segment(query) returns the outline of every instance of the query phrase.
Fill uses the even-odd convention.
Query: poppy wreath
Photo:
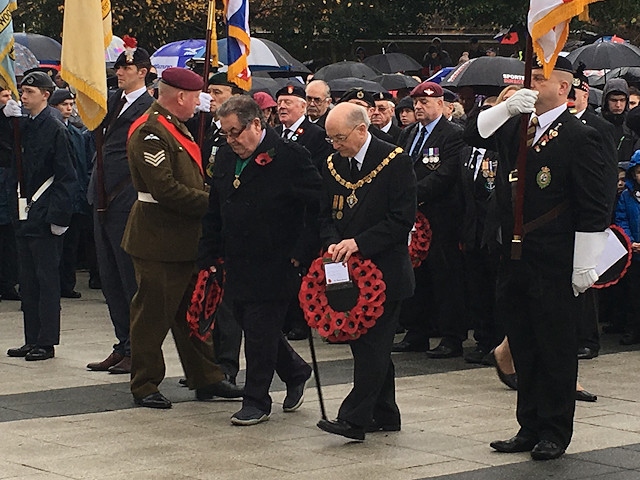
[[[416,215],[415,226],[415,231],[412,231],[411,238],[408,248],[411,261],[413,268],[417,268],[427,258],[432,237],[432,231],[428,219],[419,210]]]
[[[187,311],[186,318],[190,332],[190,336],[195,337],[204,342],[209,338],[214,327],[214,321],[213,317],[222,300],[223,294],[224,273],[220,263],[217,267],[219,273],[210,271],[210,269],[204,269],[199,272],[192,296],[190,305]]]
[[[298,298],[307,324],[330,342],[339,342],[357,339],[373,327],[384,311],[383,305],[386,298],[385,292],[386,288],[382,273],[370,259],[364,259],[357,254],[349,258],[347,264],[350,276],[359,292],[355,306],[348,311],[337,311],[330,306],[326,293],[325,275],[323,266],[324,260],[322,256],[313,261],[307,273],[303,278]]]
[[[617,235],[619,241],[624,244],[628,254],[624,256],[614,264],[618,266],[619,270],[612,276],[606,275],[611,271],[604,272],[601,277],[591,288],[600,289],[609,287],[618,283],[626,274],[631,264],[633,255],[631,241],[623,229],[617,225],[613,224],[608,227]],[[609,277],[607,282],[602,280],[605,275]]]

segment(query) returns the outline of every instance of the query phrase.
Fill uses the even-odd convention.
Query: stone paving
[[[293,413],[281,412],[285,386],[277,379],[272,386],[274,403],[271,421],[252,427],[233,427],[228,419],[239,407],[238,401],[195,402],[192,393],[177,384],[182,372],[171,336],[164,345],[168,374],[160,389],[175,403],[170,411],[157,411],[134,407],[126,377],[85,370],[85,364],[106,357],[114,340],[102,292],[87,289],[87,276],[81,273],[77,286],[84,296],[78,300],[62,299],[62,341],[53,360],[32,363],[4,356],[5,349],[23,344],[22,319],[18,302],[0,301],[0,479],[26,480],[65,479],[217,479],[401,480],[430,478],[449,479],[584,479],[623,480],[640,478],[640,403],[638,399],[640,352],[621,348],[613,336],[603,337],[603,350],[598,358],[580,363],[580,380],[587,389],[599,395],[598,403],[577,405],[574,439],[565,457],[551,462],[532,462],[527,453],[510,455],[494,453],[487,444],[492,440],[511,437],[518,428],[514,417],[515,393],[500,384],[491,368],[470,366],[461,359],[429,360],[420,354],[399,354],[394,357],[397,373],[397,399],[403,415],[402,432],[368,434],[365,443],[352,443],[315,428],[320,412],[315,388],[308,388],[303,408]],[[334,418],[341,400],[350,389],[351,367],[349,348],[344,345],[328,345],[316,340],[324,397],[329,417]],[[307,341],[293,343],[305,359],[310,357]]]

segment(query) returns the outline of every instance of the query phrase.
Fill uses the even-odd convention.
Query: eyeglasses
[[[344,135],[336,135],[333,137],[328,136],[326,137],[326,141],[332,144],[337,143],[344,143],[357,127],[363,124],[359,124],[352,128],[348,134]]]
[[[313,97],[307,96],[305,100],[309,103],[319,104],[325,101],[328,98]]]
[[[233,140],[238,138],[246,129],[250,124],[250,123],[242,126],[238,131],[234,132],[233,131],[229,132],[225,132],[221,130],[219,132],[220,136],[222,136]]]
[[[375,106],[373,108],[381,113],[383,113],[390,109],[386,106]]]

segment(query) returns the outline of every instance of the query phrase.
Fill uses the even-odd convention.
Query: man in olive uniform
[[[164,71],[159,86],[159,98],[146,113],[131,126],[128,153],[132,180],[138,199],[133,207],[126,226],[122,245],[133,261],[138,289],[131,302],[131,390],[137,405],[153,408],[170,408],[172,403],[157,390],[164,377],[165,368],[161,345],[171,328],[190,389],[195,389],[198,400],[210,399],[214,396],[233,398],[242,396],[242,390],[226,380],[223,372],[214,362],[213,342],[190,339],[186,318],[186,311],[193,291],[196,253],[201,230],[201,218],[207,210],[208,198],[204,185],[200,151],[183,122],[192,117],[199,102],[199,94],[204,82],[197,74],[185,69],[171,68]]]

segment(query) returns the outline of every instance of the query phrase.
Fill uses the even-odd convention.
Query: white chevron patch
[[[154,134],[149,134],[142,140],[160,140],[160,138]]]
[[[156,167],[165,160],[166,157],[164,149],[159,151],[155,155],[147,152],[144,152],[144,157],[145,161],[155,167]]]

